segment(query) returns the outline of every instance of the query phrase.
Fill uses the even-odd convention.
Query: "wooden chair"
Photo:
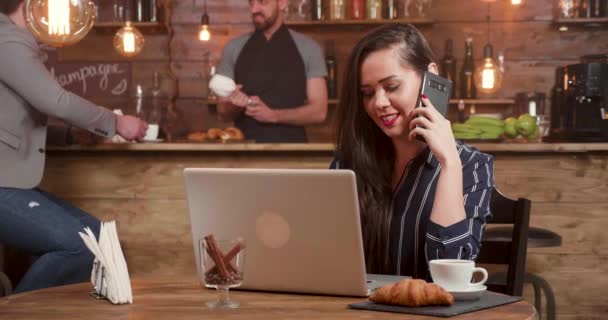
[[[482,245],[480,253],[477,259],[477,263],[482,264],[486,264],[507,265],[506,280],[502,283],[488,281],[486,284],[489,290],[506,294],[513,296],[522,296],[525,273],[525,265],[527,249],[527,240],[529,226],[531,202],[530,200],[522,198],[515,200],[510,199],[501,194],[499,190],[494,187],[492,193],[490,202],[492,217],[487,220],[487,224],[513,224],[512,238],[505,241],[505,239],[495,240],[491,240],[482,238]]]

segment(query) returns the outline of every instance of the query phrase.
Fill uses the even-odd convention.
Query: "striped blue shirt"
[[[393,196],[393,213],[390,218],[388,243],[390,274],[404,275],[416,278],[430,279],[427,261],[440,258],[476,259],[480,249],[480,243],[486,220],[490,213],[490,201],[492,188],[494,184],[493,173],[493,158],[459,141],[457,146],[462,164],[464,203],[467,218],[446,228],[429,221],[441,166],[428,147],[407,165]],[[339,159],[334,159],[330,168],[349,169],[340,167]]]

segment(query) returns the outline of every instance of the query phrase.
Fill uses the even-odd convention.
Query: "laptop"
[[[366,275],[355,176],[351,170],[261,169],[186,168],[184,172],[193,242],[198,275],[202,280],[198,244],[199,239],[213,233],[217,239],[229,239],[244,238],[246,245],[243,289],[269,291],[364,297],[380,286],[398,281],[405,277],[376,275]]]

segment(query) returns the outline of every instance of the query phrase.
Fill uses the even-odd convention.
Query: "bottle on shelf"
[[[579,5],[579,17],[582,18],[590,18],[591,16],[591,7],[590,2],[592,2],[592,0],[580,0]]]
[[[154,72],[154,76],[153,87],[149,90],[147,106],[142,118],[148,123],[148,131],[146,134],[146,140],[154,140],[158,138],[160,126],[162,118],[162,113],[168,103],[167,96],[162,89],[161,76],[159,72]]]
[[[148,21],[149,17],[147,17],[148,6],[145,0],[132,0],[131,3],[130,7],[131,13],[131,21],[134,22],[143,22]]]
[[[330,19],[333,20],[341,20],[345,19],[346,10],[346,6],[345,1],[347,0],[330,0]]]
[[[365,17],[365,0],[352,0],[350,17],[353,19],[364,19]]]
[[[159,7],[159,5],[158,0],[149,0],[149,21],[151,22],[155,22],[159,23],[163,21],[162,16],[163,12],[162,7]]]
[[[453,98],[457,97],[456,90],[457,85],[456,74],[457,74],[456,67],[456,60],[453,54],[453,44],[452,39],[446,39],[445,55],[441,61],[441,68],[440,72],[441,76],[453,82],[452,87],[451,97]]]
[[[397,4],[397,0],[384,0],[383,9],[384,7],[383,17],[386,19],[396,19],[398,16]]]
[[[465,60],[462,69],[460,73],[460,98],[465,99],[476,99],[476,91],[474,83],[474,74],[475,68],[473,58],[473,41],[471,37],[466,38]]]
[[[212,79],[216,72],[216,69],[214,65],[211,65],[209,69],[208,78],[209,82]],[[208,90],[207,99],[209,100],[213,100],[217,99],[217,97],[213,91],[214,90]],[[207,89],[208,87],[208,83],[207,84]]]
[[[366,0],[366,18],[369,19],[382,19],[382,12],[383,14],[382,5],[382,0]]]
[[[312,7],[313,12],[312,13],[312,20],[320,21],[325,19],[324,13],[325,15],[324,8],[324,1],[322,0],[312,0],[314,1]]]
[[[333,40],[326,41],[326,62],[328,74],[327,79],[327,83],[328,95],[329,99],[337,99],[337,65],[335,55],[335,44]]]

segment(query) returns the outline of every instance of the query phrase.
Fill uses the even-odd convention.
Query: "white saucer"
[[[151,139],[149,140],[143,140],[140,142],[147,143],[158,143],[164,141],[164,139]]]
[[[475,300],[479,299],[484,292],[486,291],[487,287],[484,285],[477,285],[479,286],[474,286],[464,291],[449,291],[454,297],[454,299],[458,301]]]

